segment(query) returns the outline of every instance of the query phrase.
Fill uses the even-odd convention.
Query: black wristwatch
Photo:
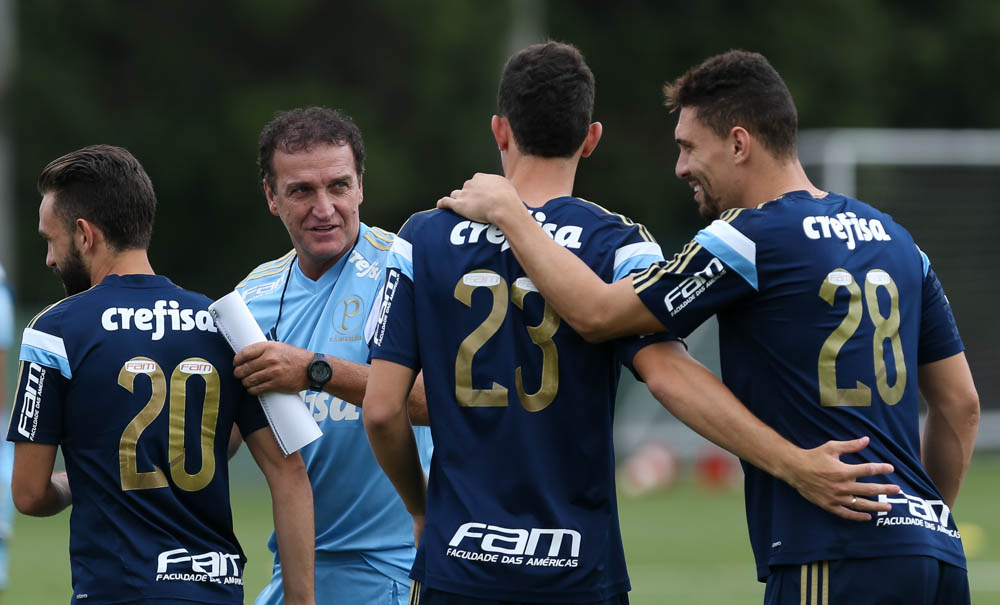
[[[333,370],[331,365],[327,360],[325,355],[321,353],[315,353],[314,359],[308,364],[306,371],[307,378],[310,383],[310,391],[321,392],[326,383],[332,378]]]

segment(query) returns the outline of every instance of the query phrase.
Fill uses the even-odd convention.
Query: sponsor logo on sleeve
[[[29,440],[34,441],[37,429],[43,394],[46,369],[38,364],[31,362],[28,367],[28,372],[22,397],[20,414],[18,422],[18,433]]]
[[[400,279],[400,270],[393,268],[388,271],[382,299],[380,304],[379,317],[373,340],[374,345],[381,346],[385,333],[389,313]]]
[[[726,271],[724,266],[718,258],[713,257],[703,269],[686,278],[664,296],[664,303],[671,316],[675,315],[687,306],[716,282]]]

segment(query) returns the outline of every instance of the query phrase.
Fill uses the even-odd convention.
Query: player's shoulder
[[[82,304],[86,305],[93,296],[94,287],[83,292],[64,298],[45,307],[34,316],[27,324],[25,329],[42,331],[50,333],[61,332],[62,318],[75,316],[74,310]]]
[[[414,213],[403,223],[394,241],[397,250],[402,246],[415,243],[419,240],[422,247],[437,241],[448,242],[451,231],[463,225],[474,223],[450,210],[433,208]]]
[[[363,223],[360,224],[358,243],[356,245],[356,249],[363,252],[367,252],[372,255],[382,255],[390,250],[396,237],[396,233],[373,226],[369,226]]]
[[[399,229],[398,237],[404,237],[409,233],[420,230],[432,225],[438,225],[446,223],[451,224],[456,224],[462,222],[466,222],[469,220],[450,210],[444,209],[431,208],[426,210],[419,211],[411,214]]]
[[[627,216],[613,211],[595,202],[580,197],[567,197],[554,200],[546,204],[546,208],[553,206],[572,214],[596,227],[627,229],[634,229],[638,231],[643,240],[655,243],[655,239],[644,225],[636,222]]]
[[[295,253],[294,249],[276,259],[262,263],[256,267],[241,281],[233,288],[240,292],[244,299],[255,298],[271,292],[281,285],[286,276],[291,264],[295,259]]]

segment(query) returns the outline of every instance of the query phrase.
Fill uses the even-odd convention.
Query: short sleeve
[[[7,440],[51,444],[59,444],[63,436],[63,404],[70,382],[58,369],[46,366],[33,361],[21,360],[18,374],[19,378],[7,434]]]
[[[258,397],[249,394],[241,387],[236,390],[238,401],[238,407],[235,421],[242,435],[246,436],[260,429],[268,426],[268,422],[261,403]]]
[[[408,238],[412,230],[413,221],[407,221],[396,237],[387,255],[385,282],[379,306],[378,319],[374,330],[370,357],[392,361],[416,370],[421,368],[416,331],[417,327],[414,294],[413,247]]]
[[[722,309],[754,294],[757,288],[755,267],[744,258],[716,241],[708,242],[708,247],[696,237],[669,261],[657,263],[632,276],[635,292],[646,307],[676,336],[685,337],[707,319]]]
[[[627,368],[638,381],[645,382],[635,369],[633,365],[633,361],[636,354],[642,349],[653,344],[670,341],[679,340],[677,336],[668,331],[628,337],[615,341],[615,351],[617,362]]]
[[[925,364],[952,356],[964,350],[964,345],[961,339],[953,313],[940,281],[932,269],[926,265],[923,283],[921,324],[918,352],[918,364]]]
[[[416,333],[414,290],[413,283],[399,268],[390,267],[387,273],[387,280],[380,308],[380,312],[372,343],[371,358],[392,361],[416,370],[421,369]]]

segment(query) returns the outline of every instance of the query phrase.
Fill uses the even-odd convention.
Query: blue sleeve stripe
[[[656,263],[665,261],[660,255],[642,255],[632,257],[623,262],[615,267],[614,276],[614,280],[617,281],[637,270],[644,270]]]
[[[922,263],[922,268],[923,276],[926,277],[930,268],[931,264],[929,258],[918,246],[917,249],[921,257]]]
[[[614,277],[616,281],[636,269],[643,269],[656,262],[664,261],[660,246],[654,242],[638,242],[624,246],[615,251],[614,268]]]
[[[758,277],[755,262],[755,245],[753,250],[754,255],[749,257],[745,254],[746,250],[741,251],[731,245],[731,241],[724,239],[710,229],[704,229],[695,236],[695,240],[707,251],[716,257],[746,280],[754,289],[758,291]],[[729,227],[728,223],[721,223]]]
[[[63,376],[68,379],[72,379],[72,373],[70,369],[68,359],[45,349],[39,348],[29,344],[22,342],[20,353],[20,360],[31,363],[36,363],[43,366],[58,369]]]
[[[387,267],[399,269],[407,278],[413,281],[412,246],[409,242],[397,236],[393,242],[387,258]]]

